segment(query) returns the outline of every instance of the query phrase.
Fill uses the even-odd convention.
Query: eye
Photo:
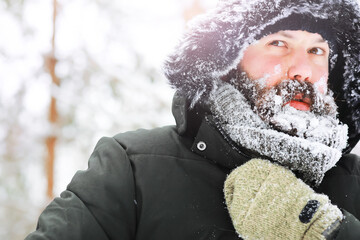
[[[311,49],[307,52],[309,53],[317,55],[322,55],[326,52],[324,50],[318,47],[315,47]]]
[[[275,41],[271,41],[268,45],[270,45],[280,47],[285,47],[286,45],[284,41],[278,40],[273,40]]]

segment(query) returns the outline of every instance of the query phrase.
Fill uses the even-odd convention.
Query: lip
[[[310,109],[311,103],[311,99],[307,97],[303,97],[305,96],[301,93],[294,95],[293,99],[286,103],[285,105],[289,104],[292,107],[298,110],[303,111],[309,111]]]
[[[310,109],[310,105],[308,103],[292,100],[291,101],[286,104],[288,104],[292,107],[298,110],[303,111],[309,111]]]

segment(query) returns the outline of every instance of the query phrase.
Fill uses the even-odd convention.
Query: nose
[[[312,69],[311,64],[306,53],[306,51],[302,51],[298,50],[289,56],[289,62],[288,73],[287,73],[289,78],[294,80],[303,81],[307,81],[311,82],[312,76]]]

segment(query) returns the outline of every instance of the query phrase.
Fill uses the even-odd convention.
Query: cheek
[[[255,79],[266,78],[266,86],[271,86],[277,82],[280,77],[284,75],[283,70],[284,69],[279,58],[273,57],[263,56],[259,55],[245,54],[244,55],[243,59],[240,64],[241,70],[245,71],[251,79]]]
[[[316,76],[313,76],[313,83],[315,88],[321,93],[326,93],[328,89],[328,72],[326,71],[322,71],[324,72],[319,72],[314,75]]]
[[[272,57],[274,58],[269,58],[264,60],[262,67],[262,77],[266,77],[266,86],[271,87],[278,84],[280,81],[284,79],[286,74],[285,71],[286,67],[282,64],[281,59],[279,59]]]

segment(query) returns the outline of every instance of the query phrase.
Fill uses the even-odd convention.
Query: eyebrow
[[[292,39],[294,39],[294,36],[286,32],[281,31],[277,33],[285,37]],[[317,39],[316,42],[317,43],[326,43],[327,41],[325,40],[321,37]]]

